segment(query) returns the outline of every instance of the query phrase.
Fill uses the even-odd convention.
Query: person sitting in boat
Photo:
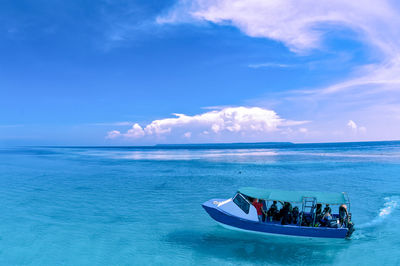
[[[278,210],[277,201],[273,201],[273,203],[269,209],[268,209],[267,213],[267,217],[268,221],[270,221],[275,220],[279,211]]]
[[[258,199],[254,198],[252,202],[252,205],[256,208],[259,221],[261,222],[263,219],[263,205]]]
[[[322,204],[318,203],[317,202],[315,209],[315,213],[316,221],[319,221],[322,217]],[[313,211],[310,212],[313,213]]]
[[[329,205],[330,204],[326,204],[326,206],[323,211],[322,214],[323,217],[326,213],[329,213],[331,216],[332,212],[332,211]]]
[[[341,204],[343,205],[340,205],[339,210],[339,222],[341,226],[346,223],[348,222],[348,215],[347,206],[345,204]]]
[[[330,226],[331,220],[333,219],[331,214],[328,212],[326,212],[323,216],[320,221],[321,226]]]
[[[292,214],[292,221],[295,225],[296,224],[298,223],[299,213],[299,209],[296,205],[293,209]]]
[[[289,224],[291,223],[292,207],[290,203],[289,202],[285,202],[284,205],[280,211],[281,223],[283,225]]]

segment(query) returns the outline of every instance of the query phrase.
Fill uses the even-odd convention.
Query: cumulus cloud
[[[132,128],[128,130],[125,134],[125,136],[134,138],[143,137],[145,134],[144,130],[142,128],[139,124],[135,123],[132,127]]]
[[[356,124],[353,120],[349,120],[349,123],[348,121],[347,125],[350,129],[355,130],[357,129],[357,125]]]
[[[143,129],[139,124],[135,123],[132,127],[133,128],[129,129],[126,133],[121,134],[121,132],[116,130],[109,131],[106,138],[111,139],[117,138],[121,136],[124,136],[130,138],[139,138],[144,136],[145,134],[144,130]]]
[[[143,127],[136,123],[131,129],[124,133],[114,130],[109,132],[107,138],[114,138],[123,137],[133,139],[137,139],[145,137],[182,136],[187,139],[195,135],[205,137],[210,140],[216,135],[233,137],[237,136],[246,138],[248,136],[263,136],[267,137],[270,133],[281,131],[281,128],[302,125],[309,121],[296,121],[283,119],[274,111],[257,107],[228,107],[220,110],[215,110],[196,115],[191,116],[183,114],[173,114],[177,117],[155,120]]]
[[[358,126],[353,120],[349,120],[347,124],[348,128],[349,128],[353,131],[351,132],[358,133],[364,133],[366,132],[366,128],[363,126]]]

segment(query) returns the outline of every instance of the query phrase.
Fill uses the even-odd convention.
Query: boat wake
[[[357,228],[367,228],[375,226],[382,223],[383,222],[394,212],[398,209],[400,208],[400,197],[398,196],[390,196],[392,197],[387,197],[383,198],[385,199],[384,207],[380,209],[379,215],[376,218],[369,222],[361,225],[357,226]]]

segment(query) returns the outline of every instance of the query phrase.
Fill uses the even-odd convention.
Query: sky
[[[0,4],[0,145],[150,145],[161,143],[268,142],[272,141],[309,142],[326,142],[396,140],[400,139],[400,17],[400,5],[392,0],[335,1],[283,0],[173,0],[156,1],[100,0],[47,1],[2,0]]]

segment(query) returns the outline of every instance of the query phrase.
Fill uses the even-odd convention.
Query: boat
[[[225,228],[267,235],[275,235],[296,237],[317,238],[332,238],[341,239],[349,238],[354,230],[354,226],[351,221],[350,202],[348,195],[344,192],[340,193],[308,191],[290,191],[263,189],[251,187],[245,187],[239,189],[232,198],[224,199],[212,199],[203,203],[202,206],[209,215],[213,219]],[[298,211],[298,216],[290,222],[283,222],[283,217],[279,219],[279,215],[274,215],[268,216],[264,214],[262,219],[258,214],[256,209],[251,202],[255,199],[263,204],[263,211],[268,210],[274,201],[286,206],[292,210],[292,206],[296,207]],[[324,204],[332,207],[333,209],[329,222],[322,225],[321,214],[318,214],[318,209]],[[336,207],[340,210],[342,207],[342,216],[339,218],[339,211],[335,212]],[[345,218],[343,215],[343,208],[345,208]]]

